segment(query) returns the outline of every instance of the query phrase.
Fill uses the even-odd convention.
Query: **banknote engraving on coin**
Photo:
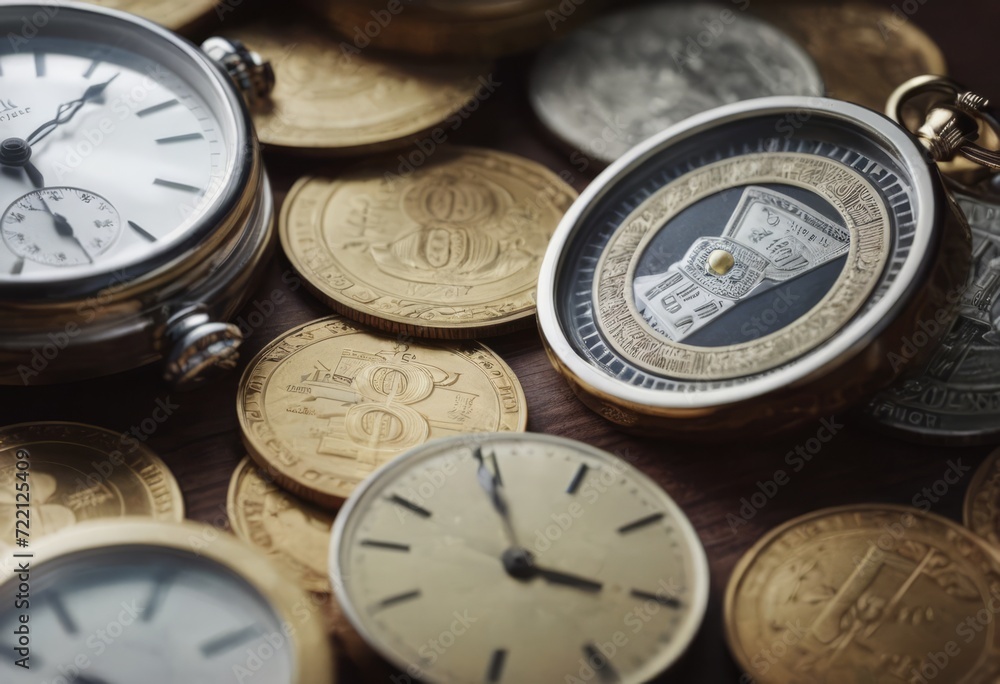
[[[299,182],[290,193],[282,215],[280,234],[284,250],[311,290],[346,316],[385,330],[439,338],[481,337],[532,324],[538,269],[551,235],[577,194],[557,176],[534,162],[512,155],[477,148],[456,147],[439,150],[429,162],[406,177],[399,177],[382,162],[368,164],[334,178],[310,177]]]

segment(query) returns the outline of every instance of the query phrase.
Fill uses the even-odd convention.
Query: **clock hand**
[[[93,259],[87,250],[75,234],[74,230],[65,217],[60,214],[53,212],[44,199],[40,196],[39,199],[44,209],[53,219],[55,229],[59,237],[68,238],[75,242],[81,251],[84,253],[90,264],[94,263]]]
[[[44,188],[45,184],[44,179],[42,174],[33,163],[28,162],[23,166],[29,179],[34,187],[39,189]]]
[[[571,587],[590,592],[598,592],[602,590],[603,584],[592,580],[546,568],[536,565],[534,555],[526,549],[515,546],[504,552],[501,560],[508,575],[520,581],[530,581],[539,576],[549,583]]]
[[[63,104],[59,106],[55,118],[43,124],[30,134],[26,140],[29,145],[34,145],[55,130],[58,126],[66,123],[71,120],[82,107],[89,101],[99,97],[110,83],[120,75],[120,71],[103,83],[91,85],[80,98]]]
[[[573,575],[539,567],[534,568],[538,575],[548,582],[576,588],[586,591],[593,592],[598,592],[602,590],[603,584],[598,582]]]
[[[505,531],[511,544],[515,547],[519,547],[510,516],[510,511],[502,491],[502,485],[496,465],[495,453],[492,458],[494,465],[494,473],[487,467],[480,447],[477,446],[472,454],[479,463],[477,477],[480,485],[489,496],[494,508],[500,516],[504,524]]]

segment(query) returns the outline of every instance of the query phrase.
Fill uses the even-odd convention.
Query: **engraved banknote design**
[[[768,290],[769,286],[790,281],[846,254],[850,247],[850,234],[847,229],[829,220],[818,211],[799,201],[764,187],[752,186],[745,189],[739,203],[722,235],[716,238],[702,237],[690,247],[684,258],[673,264],[663,273],[638,277],[633,284],[636,308],[652,328],[672,341],[679,342],[708,325],[741,302]],[[722,274],[709,267],[710,255],[720,251],[732,256],[733,265]]]

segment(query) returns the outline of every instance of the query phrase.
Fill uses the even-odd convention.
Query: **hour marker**
[[[144,117],[172,107],[179,104],[178,99],[171,99],[136,112],[136,116],[140,117]]]
[[[67,633],[74,634],[78,633],[78,628],[75,622],[69,613],[59,594],[50,590],[47,598],[61,625]]]
[[[256,624],[215,638],[207,642],[201,646],[201,651],[205,657],[212,657],[233,649],[258,637],[261,631]]]
[[[674,608],[679,608],[683,605],[680,600],[676,598],[662,594],[658,594],[635,589],[631,590],[631,595],[637,598],[654,601],[664,606]]]
[[[129,220],[127,223],[135,232],[145,239],[151,242],[154,242],[158,239],[133,221]]]
[[[19,258],[13,265],[10,272],[11,275],[20,275],[22,272],[25,264],[25,260],[23,258]]]
[[[621,534],[626,534],[655,523],[661,520],[665,517],[665,513],[659,512],[648,516],[622,526],[617,530]]]
[[[497,649],[492,655],[485,680],[492,683],[500,681],[507,654],[506,649]]]
[[[37,77],[46,77],[46,54],[43,52],[36,52],[34,55],[34,59],[36,74]]]
[[[431,512],[424,508],[398,495],[392,495],[388,500],[422,517],[427,518],[431,517]]]
[[[83,78],[89,79],[93,74],[99,65],[101,64],[101,60],[97,59],[94,59],[83,74]]]
[[[359,543],[363,546],[379,548],[398,551],[409,552],[411,546],[403,544],[373,540],[363,540]]]
[[[415,590],[406,593],[384,599],[377,606],[384,608],[403,602],[417,598],[421,596],[421,590]]]
[[[578,470],[577,470],[566,491],[570,494],[575,494],[583,481],[589,469],[588,464],[581,464]]]
[[[153,181],[154,184],[173,189],[194,193],[201,192],[201,189],[194,186],[158,178]]]
[[[143,622],[150,622],[162,604],[164,596],[172,583],[174,578],[174,573],[165,573],[157,579],[150,596],[140,617]]]
[[[611,665],[609,659],[595,647],[591,642],[583,646],[583,651],[588,665],[597,672],[602,681],[615,682],[619,680],[617,673]]]
[[[191,133],[189,134],[177,135],[158,139],[155,141],[159,144],[168,144],[202,139],[205,137],[200,133]]]

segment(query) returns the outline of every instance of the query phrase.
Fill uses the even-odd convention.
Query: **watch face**
[[[387,658],[411,676],[437,682],[484,682],[646,681],[678,659],[696,633],[705,610],[708,588],[707,562],[697,536],[676,504],[654,483],[617,458],[577,442],[546,436],[496,434],[438,440],[409,452],[385,468],[356,493],[336,520],[331,558],[332,582],[345,611],[361,634]]]
[[[827,100],[786,98],[725,107],[691,122],[682,132],[651,141],[604,174],[568,214],[550,246],[542,276],[539,308],[543,332],[562,362],[606,393],[656,405],[719,403],[722,389],[730,400],[803,377],[891,320],[890,311],[913,294],[940,211],[925,160],[905,134],[885,119],[860,108]]]
[[[0,107],[0,264],[0,284],[71,280],[97,275],[136,271],[138,265],[164,259],[183,242],[195,240],[225,196],[236,167],[241,135],[245,134],[221,76],[193,56],[193,51],[146,26],[109,14],[60,7],[32,37],[21,37],[26,7],[10,6],[0,9],[0,29],[14,37],[0,45],[0,67],[4,85]]]
[[[33,635],[30,663],[33,681],[72,681],[78,684],[112,684],[116,682],[183,682],[187,684],[219,684],[245,681],[252,672],[254,680],[278,684],[292,682],[294,667],[289,648],[277,647],[277,638],[286,639],[280,619],[257,591],[229,570],[190,553],[149,546],[119,546],[74,553],[31,567],[29,632]],[[14,639],[20,615],[29,614],[26,606],[16,606],[17,581],[8,582],[1,593],[4,607],[0,622],[5,641]],[[0,661],[0,680],[22,681],[13,656]]]

